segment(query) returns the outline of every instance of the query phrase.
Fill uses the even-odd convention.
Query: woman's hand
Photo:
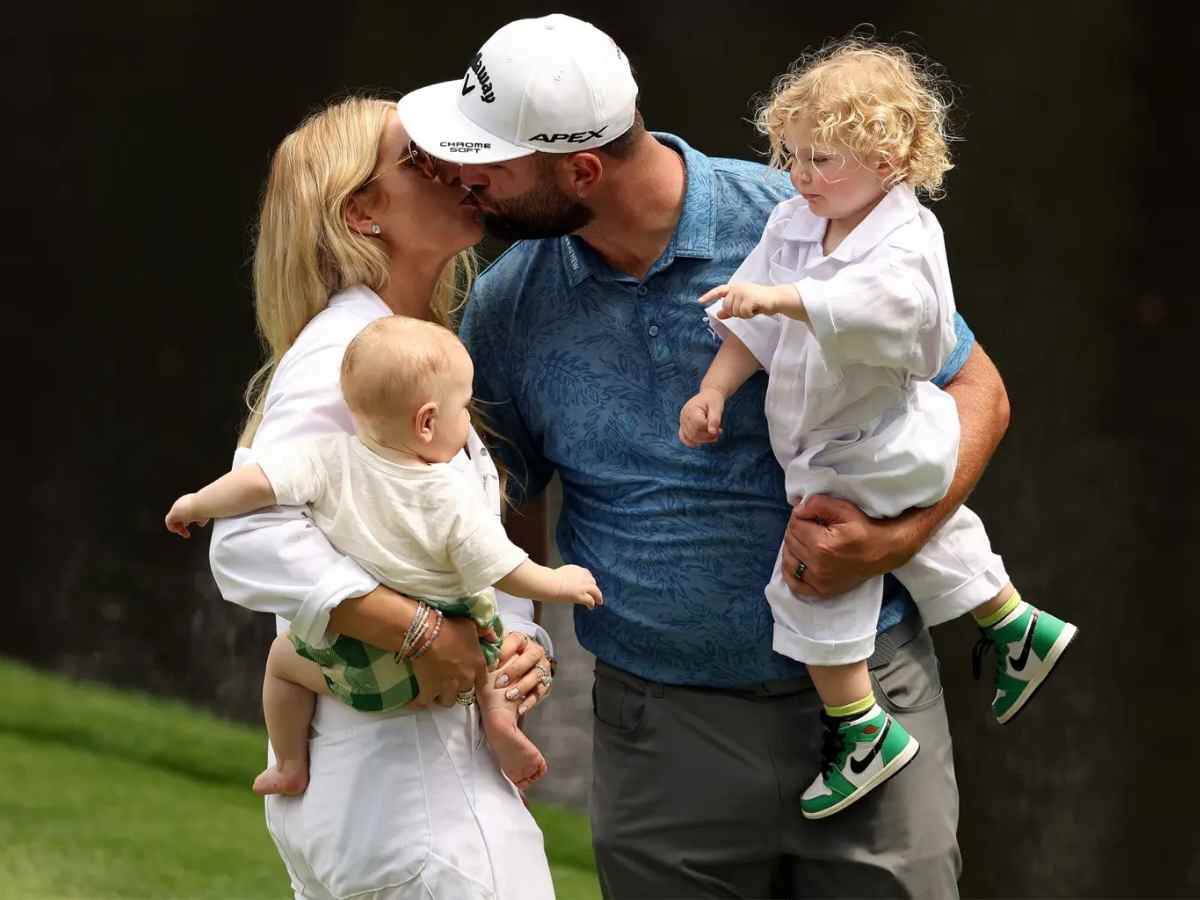
[[[869,578],[889,572],[908,562],[924,542],[916,517],[907,513],[895,519],[872,519],[850,502],[822,495],[813,495],[793,509],[783,543],[781,571],[785,581],[794,593],[810,597],[825,598],[847,592]],[[803,562],[802,577],[795,573]]]
[[[549,694],[551,687],[551,665],[542,646],[521,632],[509,632],[503,639],[497,670],[492,674],[492,684],[497,688],[508,688],[505,693],[507,699],[521,701],[518,714],[523,716]]]
[[[418,694],[408,705],[414,708],[423,709],[435,704],[448,707],[454,704],[458,695],[472,689],[478,676],[485,671],[485,661],[479,645],[478,627],[471,617],[455,617],[445,616],[436,639],[426,652],[409,661],[418,683]]]

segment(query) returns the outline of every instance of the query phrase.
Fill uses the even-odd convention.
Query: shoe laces
[[[981,677],[984,657],[988,651],[996,649],[996,642],[988,635],[987,631],[981,628],[981,635],[974,647],[972,653],[972,668],[974,679],[978,681]],[[1001,658],[997,657],[997,665],[999,666]]]
[[[838,768],[845,749],[843,736],[839,726],[839,721],[822,712],[821,718],[825,728],[821,750],[821,759],[820,770],[824,775]]]

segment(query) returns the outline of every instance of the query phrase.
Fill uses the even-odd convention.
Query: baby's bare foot
[[[543,755],[527,736],[517,727],[515,715],[506,708],[483,709],[483,724],[489,745],[503,772],[516,787],[523,791],[547,773],[548,767]]]
[[[306,761],[289,761],[279,763],[265,770],[257,776],[252,786],[253,793],[263,796],[274,794],[297,795],[305,792],[308,782],[308,769]]]

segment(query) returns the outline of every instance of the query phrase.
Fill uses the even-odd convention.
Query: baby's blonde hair
[[[393,315],[377,319],[360,331],[348,345],[343,357],[340,373],[341,390],[348,407],[356,419],[373,433],[405,422],[414,410],[433,396],[438,389],[438,380],[449,375],[456,360],[467,353],[458,337],[442,325],[409,317]]]
[[[943,174],[953,167],[948,147],[947,112],[950,106],[950,87],[936,66],[900,47],[852,37],[831,44],[796,61],[787,73],[776,79],[770,94],[756,109],[755,126],[770,139],[772,168],[788,169],[792,160],[784,132],[801,116],[812,122],[814,141],[831,146],[842,144],[864,165],[874,153],[891,167],[884,188],[903,182],[932,199],[941,199]]]

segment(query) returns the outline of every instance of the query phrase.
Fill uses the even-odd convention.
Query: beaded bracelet
[[[426,641],[414,652],[410,658],[414,659],[420,656],[424,653],[431,647],[438,636],[444,620],[444,616],[441,611],[436,609],[432,611],[437,617]]]

